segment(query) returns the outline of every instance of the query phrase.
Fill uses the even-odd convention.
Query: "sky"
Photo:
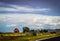
[[[14,32],[12,31],[16,28],[18,28],[21,33],[23,30],[22,28],[26,26],[30,28],[31,29],[36,29],[34,30],[39,29],[60,29],[60,0],[0,0],[0,32]]]

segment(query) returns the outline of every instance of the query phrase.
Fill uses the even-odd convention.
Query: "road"
[[[56,37],[50,38],[39,40],[36,41],[60,41],[60,36]]]

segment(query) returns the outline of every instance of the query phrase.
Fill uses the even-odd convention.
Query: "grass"
[[[28,35],[24,36],[6,36],[0,37],[0,41],[34,41],[38,39],[41,39],[51,37],[55,36],[60,35],[60,34],[54,34],[56,33],[52,34],[48,33],[44,33],[36,36],[26,36]]]

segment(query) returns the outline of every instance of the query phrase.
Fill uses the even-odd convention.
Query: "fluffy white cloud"
[[[7,27],[16,26],[18,26],[16,24],[23,26],[27,26],[31,28],[36,28],[34,29],[39,28],[37,29],[41,28],[39,29],[44,29],[45,27],[44,28],[45,24],[49,29],[51,27],[53,29],[60,29],[60,16],[49,16],[37,14],[0,14],[0,21],[6,23]],[[49,27],[46,25],[47,24],[49,25]]]
[[[10,27],[14,27],[18,25],[14,24],[8,24],[5,26]]]
[[[18,25],[27,26],[32,28],[33,27],[33,28],[40,28],[43,29],[45,24],[46,25],[46,24],[51,25],[53,28],[58,28],[59,29],[59,26],[60,26],[60,18],[59,18],[60,16],[46,16],[46,15],[40,15],[40,14],[0,14],[0,22],[2,22],[0,23],[1,24],[1,23],[6,23],[6,25],[7,27],[14,27],[17,26],[17,23]],[[18,5],[12,5],[12,4],[4,4],[4,3],[0,3],[0,5],[1,7],[0,7],[0,13],[1,11],[7,11],[8,12],[8,11],[16,12],[17,10],[18,12],[45,12],[51,10],[49,8],[28,8],[28,7],[24,7],[24,6],[23,7],[22,6],[18,6]],[[53,26],[52,25],[53,25]]]

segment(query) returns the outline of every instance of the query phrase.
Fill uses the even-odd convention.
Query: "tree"
[[[1,35],[3,33],[1,32],[0,32]]]
[[[36,31],[34,30],[30,30],[30,31],[34,37],[35,35],[36,37]]]
[[[49,31],[44,29],[45,34],[47,32]]]
[[[40,29],[40,33],[43,33],[45,31],[41,30]]]
[[[26,33],[24,32],[29,32],[31,30],[27,27],[23,27],[23,32]]]
[[[53,32],[49,32],[52,34],[56,33],[54,30]]]
[[[40,33],[45,33],[49,31],[47,30],[43,29],[45,30],[40,30]]]

